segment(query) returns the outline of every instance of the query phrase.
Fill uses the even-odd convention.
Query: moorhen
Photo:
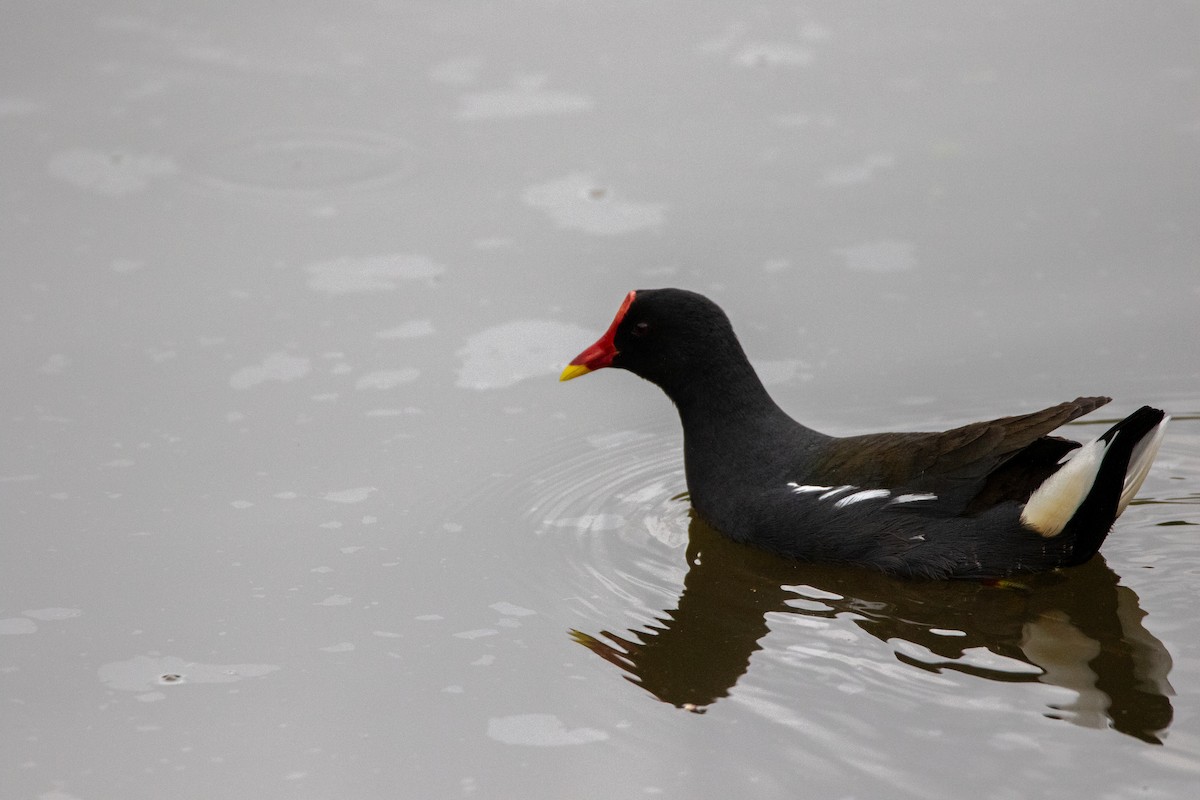
[[[559,378],[565,381],[604,367],[623,368],[659,386],[676,405],[683,425],[686,481],[694,512],[726,537],[804,561],[856,564],[903,576],[930,578],[996,578],[1081,564],[1093,556],[1146,477],[1161,442],[1168,417],[1161,410],[1143,406],[1085,446],[1049,433],[1110,401],[1105,397],[1084,397],[1031,413],[974,423],[943,432],[885,433],[840,437],[825,435],[792,420],[770,397],[747,358],[725,313],[707,297],[680,288],[630,291],[605,334],[573,360]]]

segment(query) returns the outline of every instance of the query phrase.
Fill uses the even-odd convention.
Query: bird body
[[[1086,397],[1031,413],[975,423],[942,432],[873,434],[845,437],[828,436],[796,422],[774,402],[754,371],[722,309],[702,295],[678,289],[630,291],[608,331],[564,370],[562,381],[605,367],[624,368],[658,385],[677,406],[683,428],[685,469],[691,503],[698,515],[726,537],[804,561],[858,564],[905,576],[987,578],[1071,566],[1091,559],[1144,480],[1159,446],[1168,417],[1162,411],[1145,406],[1119,422],[1089,445],[1050,435],[1055,429],[1110,402],[1106,397]]]

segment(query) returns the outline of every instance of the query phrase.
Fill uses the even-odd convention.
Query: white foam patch
[[[463,57],[440,62],[431,67],[427,73],[430,79],[436,82],[453,86],[469,86],[477,82],[482,64],[480,59],[472,57]]]
[[[16,617],[12,618],[0,619],[0,635],[19,635],[35,633],[38,629],[36,624],[30,619]]]
[[[607,740],[610,736],[604,731],[585,727],[570,729],[556,716],[551,714],[522,714],[488,719],[487,734],[492,739],[506,744],[545,747],[567,746],[580,745]]]
[[[78,617],[82,615],[82,610],[77,608],[65,608],[55,607],[53,608],[47,608],[22,611],[23,616],[42,621],[59,621]]]
[[[417,379],[421,372],[413,367],[395,370],[381,370],[364,375],[357,380],[355,386],[356,390],[384,390],[393,388],[402,384],[409,383]]]
[[[730,60],[736,65],[749,68],[762,67],[806,67],[814,61],[816,55],[810,48],[786,42],[755,42],[743,46]]]
[[[590,514],[582,516],[549,520],[545,521],[546,526],[561,528],[572,528],[582,531],[591,532],[620,529],[627,524],[623,516],[612,514]]]
[[[454,637],[466,640],[471,640],[499,635],[499,631],[489,628],[487,629],[476,629],[464,631],[453,634]]]
[[[893,167],[895,163],[895,155],[888,153],[878,153],[869,155],[861,163],[830,168],[825,174],[821,184],[826,186],[839,187],[862,184],[870,182],[879,170]]]
[[[141,155],[123,152],[106,152],[79,148],[61,152],[53,156],[47,166],[51,176],[79,188],[110,197],[119,197],[145,190],[152,180],[175,175],[180,171],[177,165],[171,158],[159,155]]]
[[[434,328],[430,320],[413,320],[396,327],[377,332],[374,336],[379,339],[404,339],[425,337],[434,334]]]
[[[510,88],[486,92],[474,92],[463,95],[456,117],[460,120],[471,121],[494,119],[506,119],[589,112],[594,106],[594,102],[589,96],[546,88],[547,76],[543,75],[518,76]]]
[[[770,387],[788,383],[797,378],[803,381],[811,380],[813,376],[806,363],[798,360],[756,360],[753,364],[755,371],[764,385]]]
[[[377,491],[377,487],[369,486],[328,492],[322,496],[323,499],[332,502],[347,504],[359,503],[368,499],[371,495]]]
[[[527,379],[545,375],[557,375],[574,353],[596,338],[595,330],[554,321],[538,320],[519,320],[490,327],[471,336],[457,353],[462,362],[457,374],[456,385],[461,388],[483,390],[506,388]]]
[[[110,269],[114,272],[120,274],[128,274],[144,268],[145,262],[140,260],[125,258],[115,258],[110,263]]]
[[[850,271],[880,274],[898,273],[911,271],[916,265],[916,259],[913,253],[914,246],[911,242],[895,240],[881,240],[835,249],[831,252],[843,257],[846,266]]]
[[[184,683],[230,683],[264,676],[279,670],[279,666],[267,664],[206,664],[187,660],[173,656],[157,657],[137,656],[130,660],[111,662],[98,668],[98,677],[105,685],[114,690],[144,692],[165,685]]]
[[[57,789],[42,793],[37,796],[36,800],[83,800],[79,796],[73,795]]]
[[[596,235],[618,235],[657,228],[663,224],[667,205],[660,203],[638,202],[625,199],[600,185],[587,174],[573,173],[564,177],[528,187],[522,196],[526,204],[546,213],[557,226]]]
[[[38,369],[39,373],[50,375],[55,375],[63,373],[72,363],[71,359],[62,354],[52,354],[47,359]]]
[[[509,602],[502,601],[490,605],[489,607],[501,614],[512,617],[521,617],[535,615],[537,612]]]
[[[365,257],[344,257],[311,264],[305,268],[309,276],[308,287],[313,290],[334,294],[382,292],[396,290],[402,282],[432,279],[445,273],[445,267],[425,255],[403,254],[385,254]]]
[[[42,104],[25,98],[9,96],[7,97],[0,97],[0,117],[16,117],[32,115],[41,112],[44,108]]]
[[[285,352],[270,354],[258,365],[244,367],[233,374],[228,381],[232,388],[239,390],[247,389],[269,381],[287,382],[306,376],[311,370],[311,362],[307,357],[293,356]]]

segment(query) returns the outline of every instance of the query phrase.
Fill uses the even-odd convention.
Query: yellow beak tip
[[[560,376],[560,382],[567,381],[585,374],[591,371],[588,367],[581,365],[575,365],[573,364],[566,367]]]

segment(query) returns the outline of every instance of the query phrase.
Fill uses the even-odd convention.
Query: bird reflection
[[[1097,556],[1084,565],[1061,572],[1029,576],[1019,583],[929,582],[903,581],[860,569],[798,564],[726,540],[695,518],[689,528],[688,571],[676,609],[665,612],[653,626],[619,635],[604,631],[598,637],[571,630],[574,639],[627,673],[627,677],[664,702],[699,712],[730,693],[769,629],[767,613],[782,612],[825,618],[847,618],[881,641],[901,640],[916,647],[898,647],[895,658],[915,668],[932,671],[953,670],[996,681],[1039,682],[1064,687],[1078,695],[1074,703],[1050,707],[1046,715],[1089,727],[1108,727],[1150,743],[1159,743],[1173,717],[1168,676],[1172,661],[1163,644],[1145,629],[1137,595]],[[1029,670],[1013,671],[979,665],[963,655],[979,648],[1030,665]],[[788,587],[801,585],[818,589],[820,601],[812,602]]]

